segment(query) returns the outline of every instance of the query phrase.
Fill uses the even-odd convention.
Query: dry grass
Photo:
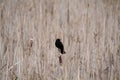
[[[0,0],[0,80],[120,80],[120,0]],[[60,65],[58,60],[59,54],[58,50],[55,47],[55,38],[61,38],[65,48],[66,54],[62,56],[63,63]]]

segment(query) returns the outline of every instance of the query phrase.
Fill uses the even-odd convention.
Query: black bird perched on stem
[[[65,54],[64,47],[61,41],[59,40],[61,39],[56,39],[55,45],[61,53],[61,54]]]

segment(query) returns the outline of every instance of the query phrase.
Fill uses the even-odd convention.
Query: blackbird
[[[64,47],[61,41],[59,40],[61,39],[56,39],[55,46],[57,47],[61,54],[65,54]]]

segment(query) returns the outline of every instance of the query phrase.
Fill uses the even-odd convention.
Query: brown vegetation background
[[[120,0],[0,0],[0,80],[120,80]],[[61,65],[59,62],[59,58],[58,58],[60,54],[55,46],[55,42],[56,38],[60,38],[63,43],[65,48],[66,54],[62,55],[62,59],[63,61]]]

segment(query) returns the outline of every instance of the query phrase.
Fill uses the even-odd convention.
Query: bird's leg
[[[60,55],[59,58],[59,63],[62,64],[62,59]]]

